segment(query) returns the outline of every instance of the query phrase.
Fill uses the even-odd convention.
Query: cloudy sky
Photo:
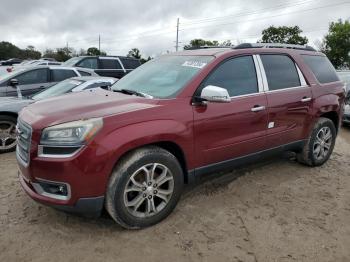
[[[175,51],[176,21],[180,17],[180,24],[179,39],[181,48],[193,38],[202,38],[221,41],[230,40],[234,43],[241,42],[254,42],[261,37],[261,31],[271,25],[279,26],[284,25],[298,25],[309,39],[311,45],[320,40],[327,31],[330,22],[340,19],[350,19],[350,0],[292,0],[218,0],[214,1],[204,0],[155,0],[151,1],[131,0],[120,0],[116,1],[106,0],[82,0],[76,1],[58,0],[0,0],[0,41],[9,41],[23,48],[31,44],[41,51],[49,48],[64,47],[68,41],[69,46],[77,50],[94,46],[98,47],[98,36],[101,35],[101,49],[112,55],[125,55],[132,47],[138,47],[145,56],[154,56],[167,51]]]

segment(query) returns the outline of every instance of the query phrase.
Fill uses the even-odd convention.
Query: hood
[[[0,97],[0,111],[13,112],[18,112],[25,106],[29,104],[34,102],[33,100],[24,98],[22,99],[20,99],[16,97]]]
[[[25,108],[21,113],[20,117],[26,122],[32,125],[35,125],[40,128],[63,123],[77,120],[93,118],[125,113],[149,108],[157,106],[157,102],[151,99],[150,99],[113,92],[100,89],[92,89],[81,92],[72,93],[39,101]]]

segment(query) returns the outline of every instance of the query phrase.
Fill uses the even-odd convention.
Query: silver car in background
[[[83,76],[98,76],[94,71],[89,69],[69,67],[55,66],[31,66],[29,67],[23,67],[15,68],[13,72],[0,72],[0,97],[13,96],[17,96],[17,91],[11,84],[11,80],[16,79],[19,83],[18,87],[21,91],[22,95],[27,96],[31,95],[49,87],[59,82],[69,78]]]
[[[114,78],[104,77],[77,77],[65,80],[45,90],[38,93],[31,97],[26,98],[10,97],[4,97],[0,98],[0,153],[10,152],[14,150],[16,146],[16,135],[15,131],[16,127],[18,114],[22,108],[28,105],[44,99],[48,99],[48,98],[66,94],[73,92],[78,92],[90,89],[101,88],[108,89],[118,80]]]

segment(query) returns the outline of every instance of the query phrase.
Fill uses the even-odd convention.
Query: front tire
[[[161,148],[153,146],[149,146],[143,148],[137,149],[127,154],[116,166],[110,178],[107,190],[105,206],[108,212],[115,221],[123,227],[129,229],[137,229],[151,226],[165,219],[172,211],[180,198],[183,188],[183,171],[176,157],[167,151]]]
[[[299,162],[311,166],[320,166],[327,162],[333,151],[335,144],[337,133],[334,123],[330,119],[321,117],[317,122],[307,142],[304,146],[303,150],[297,156]]]
[[[4,115],[0,115],[0,153],[5,153],[15,151],[16,147],[16,128],[17,120],[15,117]]]

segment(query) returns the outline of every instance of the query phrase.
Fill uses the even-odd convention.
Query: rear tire
[[[107,211],[115,221],[123,227],[129,229],[137,229],[151,226],[163,220],[172,212],[180,198],[183,188],[183,171],[176,157],[167,151],[161,148],[153,146],[148,146],[143,148],[137,149],[127,154],[116,166],[110,178],[107,190],[105,206]]]
[[[16,129],[17,119],[14,117],[6,115],[0,115],[0,153],[5,153],[15,151],[16,147]]]
[[[327,162],[334,149],[337,133],[334,123],[330,119],[321,117],[316,123],[312,132],[309,138],[303,148],[302,152],[297,154],[297,158],[300,163],[310,166],[320,166]]]

